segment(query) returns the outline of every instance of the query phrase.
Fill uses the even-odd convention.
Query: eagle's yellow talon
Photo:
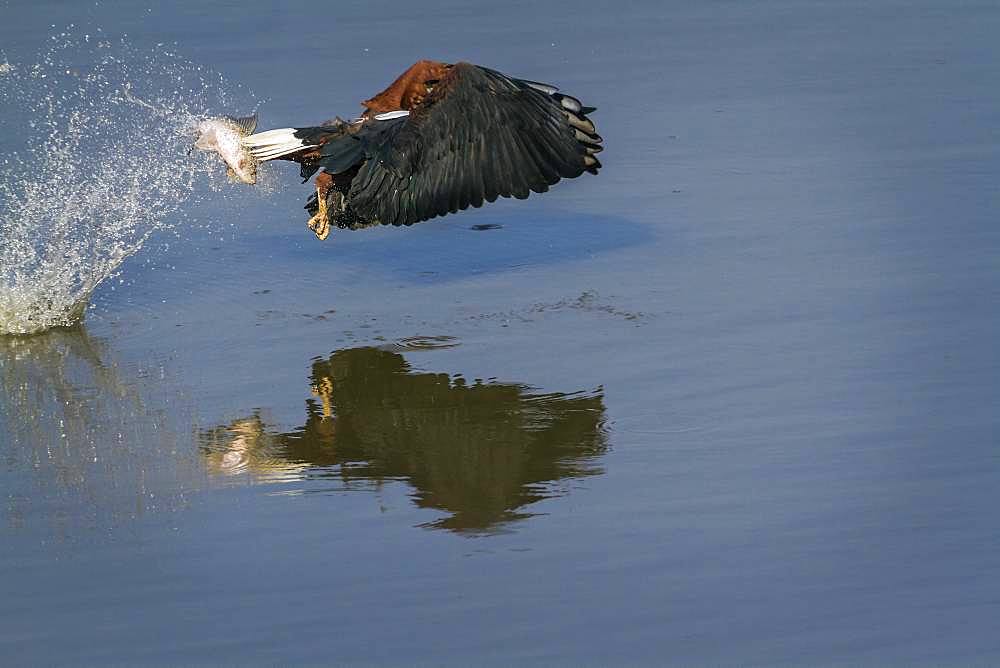
[[[320,189],[317,187],[317,196],[318,210],[316,214],[307,222],[307,226],[313,231],[319,240],[324,240],[329,236],[330,228],[326,198]]]
[[[320,223],[320,224],[316,230],[314,230],[317,238],[322,241],[326,239],[329,235],[330,230],[330,226],[328,221],[324,219]]]

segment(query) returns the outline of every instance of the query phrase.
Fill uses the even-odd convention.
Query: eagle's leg
[[[322,173],[316,177],[317,197],[317,212],[307,223],[308,227],[314,232],[318,239],[324,240],[328,237],[330,230],[330,225],[327,202],[327,193],[332,184],[332,179],[327,173]]]
[[[327,212],[326,200],[325,196],[320,189],[317,189],[317,202],[318,208],[317,212],[307,223],[308,226],[320,240],[324,240],[329,236],[330,227]]]
[[[308,227],[313,231],[318,239],[324,240],[329,236],[330,228],[327,212],[326,199],[318,189],[318,211],[307,223]]]

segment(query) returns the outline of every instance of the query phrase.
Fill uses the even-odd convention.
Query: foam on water
[[[57,37],[35,63],[23,64],[0,56],[0,222],[0,334],[25,334],[79,322],[96,287],[117,273],[124,259],[137,252],[151,235],[187,218],[181,206],[202,194],[219,191],[226,183],[217,156],[191,151],[194,123],[213,114],[253,111],[252,96],[168,50],[141,51],[125,43],[64,34]]]

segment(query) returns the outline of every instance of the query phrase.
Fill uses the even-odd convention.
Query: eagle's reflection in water
[[[336,477],[346,486],[377,486],[387,480],[406,480],[414,489],[413,499],[418,506],[443,510],[451,515],[423,526],[463,532],[491,532],[531,515],[521,510],[530,503],[561,493],[559,481],[602,473],[597,458],[607,449],[603,426],[605,410],[601,390],[568,394],[540,394],[523,385],[480,381],[468,383],[461,377],[413,371],[403,356],[389,350],[367,347],[337,351],[325,360],[314,362],[305,425],[289,433],[275,433],[257,414],[202,433],[202,449],[209,470],[217,474],[245,474],[257,481],[281,481]]]

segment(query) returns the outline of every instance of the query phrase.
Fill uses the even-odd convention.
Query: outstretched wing
[[[505,197],[527,198],[529,191],[542,193],[562,178],[575,178],[587,170],[595,174],[601,165],[593,155],[601,149],[601,139],[586,114],[594,109],[582,106],[577,99],[559,94],[553,86],[506,77],[498,72],[466,63],[456,63],[439,80],[427,82],[428,94],[406,117],[395,120],[391,131],[380,132],[378,138],[366,137],[365,161],[351,183],[349,203],[360,215],[394,225],[407,225]]]

